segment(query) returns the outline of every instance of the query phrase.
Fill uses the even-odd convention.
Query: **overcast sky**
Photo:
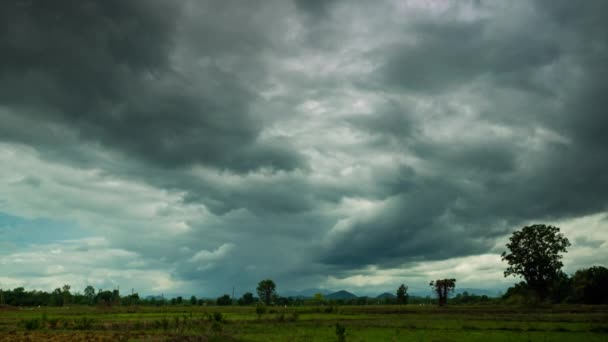
[[[50,290],[67,283],[80,292],[87,285],[107,289],[118,286],[145,294],[172,293],[216,296],[224,293],[252,291],[260,279],[274,278],[279,293],[309,288],[346,289],[361,295],[395,290],[400,283],[425,291],[430,279],[457,278],[457,287],[504,288],[519,279],[504,279],[500,255],[510,234],[525,225],[539,223],[558,225],[573,244],[564,260],[566,272],[594,265],[608,265],[608,1],[460,1],[406,0],[380,1],[315,1],[7,0],[0,3],[0,287]]]

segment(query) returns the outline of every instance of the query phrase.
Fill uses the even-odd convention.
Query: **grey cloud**
[[[586,246],[592,248],[600,248],[605,242],[606,241],[599,240],[595,240],[584,237],[580,237],[582,238],[577,238],[574,242],[579,245]]]
[[[240,83],[235,72],[223,70],[213,61],[205,66],[185,65],[194,70],[177,72],[172,62],[177,43],[175,36],[183,2],[110,1],[101,3],[64,1],[50,4],[38,2],[5,2],[2,11],[4,28],[1,32],[2,50],[11,52],[1,56],[0,86],[2,90],[1,103],[10,109],[2,115],[11,116],[29,115],[40,121],[59,124],[78,132],[78,140],[96,143],[162,167],[207,163],[218,168],[244,172],[261,167],[288,169],[302,167],[305,163],[297,153],[290,150],[287,144],[277,147],[257,140],[262,128],[249,111],[249,105],[257,96]],[[221,30],[211,35],[216,40],[203,42],[210,56],[223,47],[230,35],[220,38],[215,37],[230,30]],[[7,132],[6,137],[29,144],[27,128],[16,132]],[[48,149],[65,147],[58,144]]]
[[[219,295],[236,283],[251,290],[260,278],[271,277],[283,288],[314,287],[329,275],[348,276],[371,264],[383,269],[417,262],[492,252],[496,241],[522,224],[532,221],[552,222],[607,211],[608,177],[605,102],[607,49],[603,2],[591,2],[586,6],[565,2],[518,3],[471,9],[488,16],[459,18],[458,12],[428,13],[423,10],[399,12],[388,3],[377,4],[326,2],[149,2],[63,2],[6,2],[1,5],[0,48],[11,53],[0,54],[0,139],[32,145],[46,161],[100,171],[100,181],[118,179],[140,183],[170,194],[175,206],[189,208],[201,215],[181,215],[177,208],[156,208],[152,216],[168,225],[175,221],[188,226],[180,234],[133,239],[130,229],[108,236],[110,243],[140,256],[146,267],[170,269],[175,279],[198,284]],[[201,250],[214,251],[224,244],[234,246],[224,259],[218,256],[211,266],[188,261]],[[45,188],[53,183],[41,175],[29,184]],[[579,242],[599,247],[599,240]],[[375,208],[359,210],[359,202]],[[319,112],[304,105],[319,104]]]
[[[326,15],[329,8],[336,0],[295,0],[295,3],[299,9],[313,16],[320,16],[322,17]]]
[[[387,84],[419,92],[441,91],[472,82],[481,77],[487,76],[505,80],[520,86],[530,71],[541,66],[551,64],[559,55],[559,46],[556,41],[542,39],[524,30],[513,33],[497,32],[491,28],[492,22],[484,19],[468,22],[447,19],[447,21],[420,20],[409,27],[410,32],[414,32],[413,43],[399,44],[388,51],[388,58],[378,72]]]

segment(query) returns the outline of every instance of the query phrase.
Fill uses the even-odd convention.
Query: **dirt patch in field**
[[[14,311],[18,310],[18,308],[8,305],[0,305],[0,311]]]

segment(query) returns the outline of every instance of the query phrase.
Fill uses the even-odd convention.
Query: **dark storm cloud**
[[[352,125],[357,129],[382,138],[395,138],[401,141],[405,139],[411,138],[417,125],[415,121],[412,117],[411,109],[406,108],[394,102],[386,103],[383,108],[378,108],[374,115],[360,116],[355,117],[349,120]]]
[[[107,228],[109,245],[141,255],[144,268],[170,270],[174,279],[193,282],[218,295],[234,283],[252,290],[259,279],[271,277],[284,287],[313,287],[330,276],[351,276],[372,264],[379,270],[429,260],[438,260],[493,252],[495,242],[526,222],[553,222],[608,210],[608,123],[606,113],[608,42],[605,2],[508,2],[453,2],[431,7],[427,1],[381,2],[299,1],[141,1],[4,1],[0,8],[0,140],[31,145],[44,161],[69,167],[27,171],[18,179],[8,172],[12,191],[34,191],[35,196],[55,190],[56,179],[62,179],[65,196],[64,207],[67,216],[79,210],[94,210],[102,215],[80,215],[82,225]],[[113,182],[131,189],[142,206],[114,208]],[[92,201],[81,205],[68,190],[88,190]],[[22,153],[30,158],[21,166],[38,165],[26,149],[11,150],[0,157]],[[60,172],[72,172],[80,177],[72,183]],[[602,242],[593,238],[580,243],[598,247]],[[146,239],[133,239],[133,232],[146,235]],[[103,192],[98,201],[92,193]]]
[[[441,91],[447,88],[457,87],[483,76],[490,76],[512,80],[520,87],[530,70],[551,63],[558,56],[559,48],[555,41],[548,41],[527,32],[519,31],[511,33],[496,32],[487,27],[492,24],[482,19],[473,22],[448,21],[422,21],[414,23],[409,29],[415,32],[414,42],[396,46],[388,51],[389,58],[380,70],[386,84],[420,92]]]
[[[64,126],[66,130],[78,132],[77,137],[80,141],[97,143],[144,161],[167,167],[205,163],[218,168],[244,172],[261,167],[292,169],[303,165],[303,161],[285,144],[278,146],[257,140],[262,126],[249,112],[249,104],[256,96],[237,80],[237,74],[220,68],[214,60],[193,70],[177,72],[169,60],[174,57],[176,42],[175,35],[182,12],[183,2],[141,1],[61,1],[51,2],[9,1],[2,4],[2,17],[0,71],[1,103],[8,109],[1,114],[7,122],[23,115],[34,118],[41,124]],[[204,44],[209,56],[217,55],[231,38],[230,30],[202,30],[211,32]],[[19,131],[7,124],[3,133],[4,138],[27,143],[33,138],[23,126]],[[56,145],[64,141],[58,135]],[[50,149],[64,147],[49,145]]]
[[[334,0],[294,0],[298,8],[299,9],[312,16],[322,17],[326,15],[328,10],[332,3],[337,2]]]
[[[485,252],[492,246],[495,238],[524,223],[537,220],[556,220],[582,216],[604,211],[608,208],[608,159],[600,156],[608,155],[606,109],[607,69],[604,60],[608,60],[608,28],[602,14],[603,3],[593,2],[589,6],[564,2],[555,6],[550,2],[538,5],[534,19],[521,28],[510,28],[508,33],[496,31],[492,21],[484,20],[469,22],[431,21],[414,24],[416,43],[393,50],[380,70],[385,85],[423,96],[431,96],[469,86],[483,96],[492,97],[493,104],[504,104],[487,110],[474,124],[484,123],[496,125],[515,133],[507,138],[491,135],[468,138],[467,128],[453,138],[436,142],[426,141],[435,134],[418,134],[422,125],[435,123],[419,117],[403,123],[404,114],[378,113],[377,120],[362,128],[377,136],[395,136],[395,131],[403,135],[396,145],[425,161],[431,171],[428,175],[409,176],[411,185],[399,195],[391,198],[371,215],[354,218],[338,233],[328,235],[329,239],[321,258],[324,262],[362,267],[371,264],[387,265],[405,260],[440,259]],[[533,138],[539,128],[554,130],[559,136],[544,142],[542,146],[534,146]],[[527,109],[507,100],[514,93],[528,105]],[[538,75],[548,68],[552,72],[543,74],[550,80],[539,79]],[[384,148],[395,148],[394,141],[384,143]],[[570,78],[572,69],[579,70],[577,77]],[[441,118],[452,116],[447,109]]]

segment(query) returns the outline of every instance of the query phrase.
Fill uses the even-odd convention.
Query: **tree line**
[[[461,304],[503,303],[512,304],[532,304],[542,302],[553,303],[608,304],[608,268],[601,266],[594,266],[578,270],[571,277],[562,271],[563,264],[561,260],[570,243],[557,227],[544,225],[531,225],[513,233],[506,246],[508,250],[502,253],[501,257],[508,265],[504,275],[522,277],[522,281],[509,288],[501,298],[493,298],[471,294],[466,292],[450,297],[456,287],[456,279],[450,278],[433,280],[429,283],[438,305]],[[431,297],[410,297],[407,292],[408,288],[404,283],[399,286],[394,297],[378,298],[363,297],[327,300],[320,294],[316,294],[313,298],[283,297],[277,294],[275,281],[266,278],[258,283],[255,294],[247,292],[237,299],[225,294],[215,299],[205,299],[192,296],[188,299],[177,297],[167,299],[163,296],[141,298],[138,293],[133,292],[127,295],[121,295],[118,288],[110,290],[96,289],[89,285],[81,292],[72,293],[70,284],[49,292],[33,290],[27,292],[22,286],[8,291],[0,289],[0,305],[31,306],[95,305],[100,306],[131,305],[255,305],[347,305],[392,304],[398,305],[430,303]]]

